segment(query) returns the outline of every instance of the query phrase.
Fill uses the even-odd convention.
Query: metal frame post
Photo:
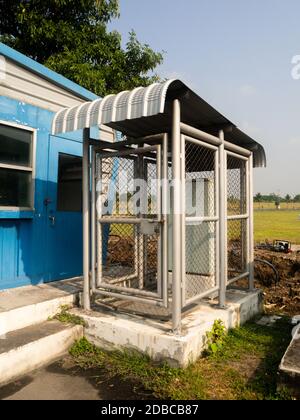
[[[227,275],[227,166],[225,161],[226,157],[225,147],[224,142],[224,133],[221,129],[219,133],[219,138],[221,142],[219,149],[219,210],[220,214],[219,225],[219,235],[220,257],[219,268],[220,272],[219,279],[219,308],[225,308],[226,297]]]
[[[92,177],[91,186],[92,191],[91,192],[91,287],[94,291],[96,287],[96,155],[94,150],[92,150],[91,176]]]
[[[169,192],[168,183],[168,135],[164,133],[163,140],[163,157],[162,161],[163,165],[162,174],[163,179],[162,182],[162,218],[163,222],[162,233],[162,283],[163,281],[162,290],[162,295],[165,308],[168,307],[168,244],[168,190]]]
[[[184,135],[181,135],[180,148],[181,146],[181,195],[182,209],[181,214],[181,236],[182,240],[181,255],[181,281],[182,285],[181,289],[182,299],[182,309],[186,303],[186,150],[185,152],[186,144],[186,140]]]
[[[181,112],[180,103],[178,99],[173,100],[172,142],[172,161],[173,183],[173,245],[173,256],[172,279],[172,326],[174,334],[180,334],[181,330],[181,307],[182,303],[181,294],[181,248],[182,244],[181,231],[181,217],[182,207],[181,184],[181,158],[180,154],[181,150],[181,135],[180,124]]]
[[[252,291],[255,289],[254,284],[254,228],[253,205],[253,155],[251,152],[248,162],[248,166],[249,189],[248,194],[249,194],[248,201],[249,205],[248,212],[249,217],[248,221],[249,227],[249,268],[248,267],[249,273],[249,290]]]
[[[89,259],[90,241],[90,233],[89,216],[90,194],[90,173],[89,175],[90,167],[89,132],[89,128],[85,128],[83,132],[83,152],[82,175],[82,186],[83,226],[83,306],[85,310],[90,310],[90,288],[89,279],[90,263]]]

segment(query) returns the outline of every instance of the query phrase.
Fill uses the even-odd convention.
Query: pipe
[[[172,231],[173,235],[173,262],[172,273],[173,271],[172,280],[172,327],[174,334],[180,334],[181,330],[181,306],[182,302],[181,297],[181,248],[182,244],[181,231],[181,215],[182,207],[181,184],[181,172],[180,151],[181,129],[180,120],[181,109],[179,100],[175,99],[173,103],[172,140],[172,149],[173,193],[173,227]]]
[[[94,150],[92,153],[92,164],[91,168],[92,178],[91,186],[92,190],[91,197],[91,219],[92,217],[91,224],[91,286],[93,290],[96,286],[96,175],[95,171],[96,167],[95,161],[96,157]]]
[[[254,290],[254,234],[254,228],[253,205],[253,154],[251,153],[248,164],[249,180],[249,211],[248,209],[249,215],[249,270],[249,289],[250,291]]]
[[[217,137],[195,128],[184,123],[180,123],[180,128],[182,133],[189,136],[193,137],[197,139],[205,141],[218,147],[221,143],[220,139]]]
[[[162,271],[163,269],[162,278],[163,285],[162,288],[162,294],[164,305],[167,309],[168,305],[168,190],[169,192],[168,183],[168,135],[164,133],[163,142],[163,157],[162,161],[163,165],[162,177],[163,175],[162,194],[162,217],[163,221],[162,238]]]
[[[85,310],[90,310],[90,296],[89,273],[89,250],[90,246],[89,223],[89,191],[90,193],[89,177],[89,129],[83,129],[83,152],[82,175],[82,191],[83,213],[83,280],[84,278],[83,287],[83,306]]]
[[[220,130],[219,135],[220,141],[221,143],[219,149],[219,196],[220,226],[219,230],[220,238],[219,236],[220,250],[220,262],[219,266],[220,270],[219,285],[219,308],[225,308],[226,293],[227,277],[227,166],[225,161],[226,155],[224,145],[224,134],[223,130]]]

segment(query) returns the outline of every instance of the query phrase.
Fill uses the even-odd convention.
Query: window
[[[33,131],[28,130],[0,123],[0,207],[33,208]]]
[[[58,170],[57,200],[57,211],[74,212],[82,212],[82,158],[77,156],[60,153],[59,155]]]

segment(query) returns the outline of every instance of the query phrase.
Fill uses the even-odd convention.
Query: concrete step
[[[300,399],[300,324],[294,328],[293,332],[293,336],[291,341],[281,361],[279,368],[279,375],[278,388],[288,388],[291,394],[296,398]]]
[[[46,321],[50,317],[52,317],[59,312],[61,306],[66,305],[73,305],[77,303],[81,289],[81,279],[77,278],[58,282],[33,286],[27,286],[4,291],[0,291],[0,337],[6,333],[20,329]]]
[[[83,327],[78,325],[63,324],[55,320],[45,322],[8,333],[0,339],[0,384],[2,385],[45,365],[56,360],[65,354],[74,342],[83,337]]]

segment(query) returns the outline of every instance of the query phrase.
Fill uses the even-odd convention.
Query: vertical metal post
[[[215,254],[216,252],[215,259],[215,280],[216,286],[220,287],[220,197],[220,189],[219,185],[220,181],[219,162],[219,149],[215,151],[214,157],[215,161],[214,174],[215,185],[214,202],[215,215],[217,219],[215,230]]]
[[[162,234],[162,281],[163,282],[162,291],[164,306],[168,308],[168,190],[169,192],[168,183],[168,135],[164,133],[163,140],[163,161],[162,178],[163,176],[162,185],[162,217],[163,221]]]
[[[173,225],[172,229],[173,237],[173,256],[172,279],[172,326],[174,334],[180,334],[181,330],[181,249],[182,242],[181,233],[181,216],[182,206],[181,183],[180,140],[181,140],[180,125],[181,112],[179,99],[173,100],[172,142],[172,161],[173,183]]]
[[[161,145],[157,145],[157,158],[156,163],[157,171],[156,170],[157,177],[156,184],[157,196],[156,201],[157,219],[162,222],[162,168],[162,158],[161,153],[162,149]],[[162,253],[162,233],[163,227],[161,222],[159,228],[159,234],[157,250],[157,287],[158,295],[162,298],[162,281],[163,276]]]
[[[83,216],[83,306],[85,310],[90,310],[90,294],[89,273],[89,269],[90,263],[89,259],[90,237],[89,215],[90,193],[90,187],[89,182],[90,178],[89,173],[90,168],[89,161],[89,129],[85,128],[83,132],[83,153],[82,176],[82,194]]]
[[[240,215],[248,213],[248,196],[247,198],[248,190],[248,172],[247,174],[248,168],[248,161],[242,160],[241,159],[240,180]],[[241,255],[242,269],[247,269],[247,265],[245,268],[245,259],[246,261],[246,266],[248,262],[247,257],[247,249],[244,248],[247,247],[247,237],[245,237],[244,225],[245,221],[243,219],[239,220],[241,228]],[[247,234],[247,225],[246,227],[246,236]],[[245,222],[248,223],[248,220]]]
[[[181,200],[182,204],[181,215],[181,244],[182,242],[181,249],[181,281],[182,285],[181,289],[182,299],[182,307],[184,307],[186,303],[186,156],[185,149],[186,141],[184,136],[182,134],[180,143],[181,147]]]
[[[137,159],[138,171],[138,178],[142,184],[140,184],[140,208],[139,217],[141,218],[145,217],[143,213],[146,211],[148,205],[147,196],[147,189],[145,192],[144,187],[145,178],[144,173],[144,160],[143,155],[139,155]],[[138,245],[139,255],[138,259],[139,265],[139,277],[138,281],[140,290],[144,290],[145,278],[145,262],[146,258],[145,253],[145,240],[144,236],[141,232],[141,227],[139,224],[138,229]]]
[[[249,168],[248,172],[249,180],[249,193],[248,191],[249,196],[248,200],[249,206],[248,210],[249,214],[249,222],[248,220],[249,226],[249,290],[252,291],[254,290],[254,229],[253,206],[253,155],[251,152],[248,162]]]
[[[92,152],[91,177],[92,175],[91,190],[92,188],[91,195],[91,287],[93,291],[96,287],[96,169],[96,162],[95,164],[96,155],[94,149]]]
[[[97,188],[96,195],[96,225],[97,247],[97,279],[96,284],[98,288],[103,280],[103,229],[104,231],[103,225],[99,221],[102,217],[102,206],[103,202],[102,201],[103,185],[102,164],[102,160],[101,156],[97,155],[96,160],[96,184]]]
[[[219,304],[220,308],[225,308],[226,293],[227,279],[227,173],[226,154],[224,144],[224,134],[223,130],[220,130],[219,137],[222,142],[219,148],[219,198],[220,226],[219,231],[220,235],[219,239],[220,251],[220,261],[219,268],[220,266],[219,287]]]

